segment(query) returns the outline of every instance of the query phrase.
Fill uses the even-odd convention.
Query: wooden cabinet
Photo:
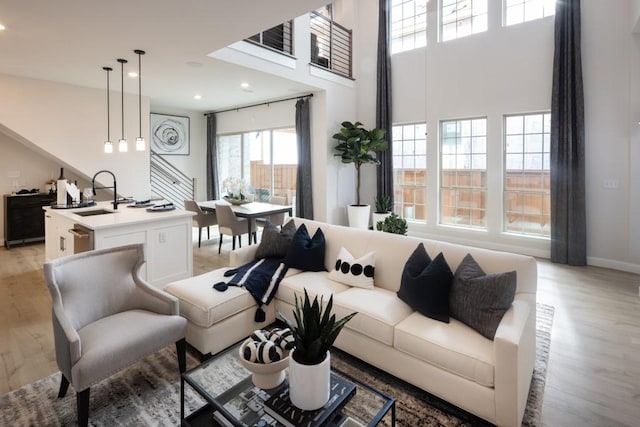
[[[27,195],[4,195],[4,229],[5,247],[9,248],[13,245],[29,242],[43,241],[45,236],[45,226],[43,206],[49,205],[56,200],[55,195],[43,194],[31,194]]]

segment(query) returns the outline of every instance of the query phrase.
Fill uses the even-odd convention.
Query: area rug
[[[91,388],[90,426],[180,426],[180,384],[174,346],[169,346]],[[342,370],[397,398],[396,423],[400,426],[485,426],[486,422],[414,387],[341,352],[332,352],[332,361]],[[76,407],[75,392],[71,386],[65,399],[56,399],[60,378],[58,373],[8,393],[0,398],[0,426],[71,426],[76,424]],[[537,304],[537,349],[535,369],[523,422],[524,426],[541,426],[541,411],[550,344],[550,334],[553,317],[553,307]],[[186,386],[185,413],[191,413],[204,404],[203,400]],[[188,369],[195,366],[200,362],[190,354],[187,361]]]

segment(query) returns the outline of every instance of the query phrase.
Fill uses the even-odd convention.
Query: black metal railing
[[[352,78],[352,30],[347,29],[324,15],[314,11],[310,13],[311,49],[311,63],[327,69],[344,76]]]
[[[283,23],[254,35],[245,40],[251,42],[252,42],[260,45],[289,55],[293,55],[293,20]]]
[[[189,177],[157,153],[151,150],[150,175],[151,196],[154,198],[161,197],[172,203],[178,207],[184,210],[184,200],[195,200],[196,180]]]

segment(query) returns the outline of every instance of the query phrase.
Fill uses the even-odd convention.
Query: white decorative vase
[[[369,225],[369,221],[370,205],[348,205],[347,208],[348,220],[349,226],[353,228],[368,229]]]
[[[372,215],[372,222],[373,230],[377,230],[377,223],[380,221],[384,221],[387,217],[391,215],[391,212],[384,213],[380,213],[374,212],[370,215]]]
[[[289,389],[290,399],[293,405],[302,410],[315,410],[324,406],[330,398],[330,354],[328,350],[325,358],[320,364],[314,365],[304,365],[297,362],[293,356],[295,349],[289,357]]]

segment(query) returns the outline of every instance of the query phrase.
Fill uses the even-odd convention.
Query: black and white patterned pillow
[[[332,280],[341,283],[351,286],[359,287],[367,289],[373,289],[374,285],[375,257],[375,252],[370,252],[356,259],[348,250],[342,247],[339,253],[334,267],[330,272],[328,277]]]

